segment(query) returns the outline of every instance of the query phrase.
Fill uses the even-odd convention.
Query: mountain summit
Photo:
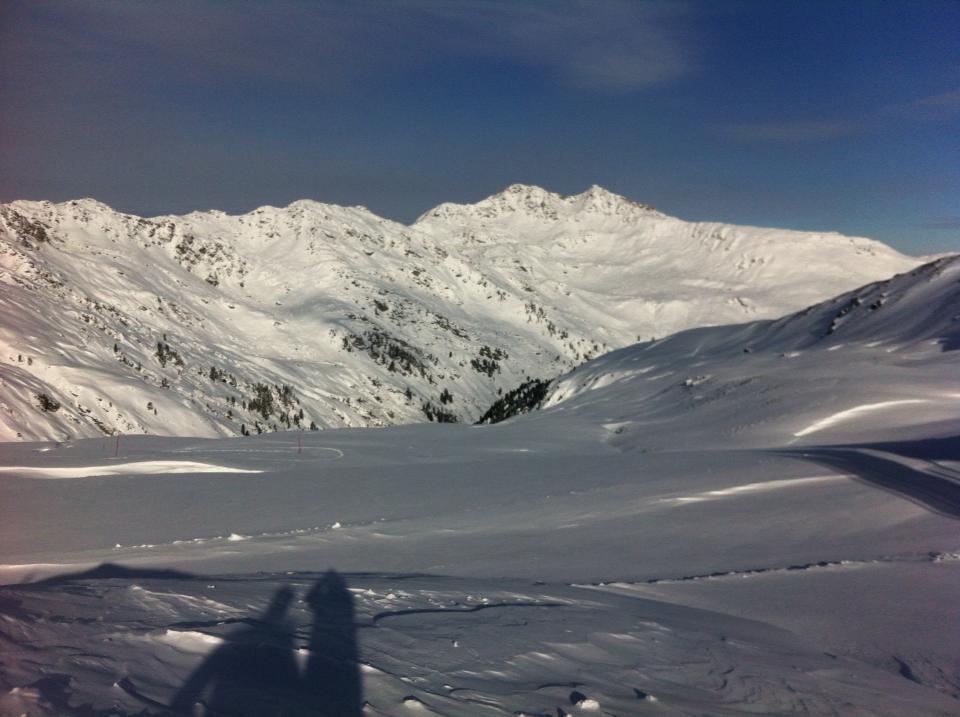
[[[635,202],[596,185],[577,195],[563,196],[533,185],[513,184],[502,191],[474,204],[445,203],[423,214],[417,221],[414,226],[432,219],[448,219],[462,217],[493,218],[512,215],[522,215],[554,221],[586,212],[629,217],[638,215],[655,216],[664,216],[651,207]]]

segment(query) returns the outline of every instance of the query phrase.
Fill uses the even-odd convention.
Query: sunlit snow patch
[[[681,504],[695,503],[720,498],[752,493],[775,490],[844,479],[844,475],[835,474],[791,479],[775,480],[745,484],[728,488],[707,491],[685,496],[662,499],[658,502],[666,503]]]
[[[168,645],[181,652],[194,653],[206,653],[223,643],[223,638],[191,630],[184,631],[168,629],[164,632],[152,635],[149,639]]]
[[[30,477],[51,479],[76,478],[111,475],[197,473],[261,473],[261,470],[239,468],[192,461],[147,461],[89,466],[53,467],[27,466],[0,466],[0,472],[25,474]]]
[[[801,437],[863,414],[898,405],[929,403],[924,399],[907,399],[883,402],[872,404],[865,404],[833,414],[817,421],[792,435],[795,437]]]

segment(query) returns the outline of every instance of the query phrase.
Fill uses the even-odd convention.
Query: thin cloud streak
[[[451,57],[478,57],[540,69],[561,84],[605,92],[632,92],[677,80],[695,67],[692,49],[674,29],[686,13],[684,4],[614,1],[596,3],[573,0],[558,2],[507,3],[488,0],[443,3],[424,0],[333,2],[216,3],[173,1],[161,3],[107,2],[67,5],[40,1],[18,9],[31,17],[31,33],[16,33],[17,14],[8,15],[2,56],[16,66],[17,58],[45,57],[46,63],[94,85],[135,84],[145,68],[176,73],[180,82],[202,85],[241,82],[284,83],[338,91],[382,74],[436,65]],[[114,62],[117,56],[134,59],[125,66]],[[20,66],[21,73],[25,79],[32,73]]]
[[[789,143],[826,141],[854,133],[859,130],[859,125],[853,122],[824,120],[809,120],[807,121],[796,121],[730,124],[721,129],[721,134],[732,139],[748,141],[780,142]]]
[[[898,115],[924,121],[939,121],[948,120],[960,114],[960,88],[925,97],[911,102],[889,105],[883,109],[883,113]]]
[[[617,92],[630,92],[675,80],[693,71],[696,63],[693,48],[676,34],[675,27],[685,14],[684,4],[642,3],[618,0],[600,3],[577,0],[561,2],[507,3],[487,1],[440,4],[429,2],[415,3],[426,13],[452,21],[474,40],[467,51],[492,57],[509,58],[548,70],[561,81],[580,88]]]
[[[941,122],[948,121],[960,115],[960,88],[921,98],[910,102],[887,105],[883,107],[872,116],[858,119],[823,119],[729,124],[718,129],[720,135],[736,140],[790,143],[819,142],[868,131],[880,127],[894,117],[918,121]]]
[[[933,230],[960,230],[960,216],[951,216],[947,217],[938,217],[916,225],[922,229]]]

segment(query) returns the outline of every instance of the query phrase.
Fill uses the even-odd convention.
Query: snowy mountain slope
[[[147,219],[121,214],[91,199],[63,203],[15,202],[0,209],[0,440],[93,436],[111,432],[215,436],[291,427],[377,426],[431,420],[476,420],[499,393],[531,377],[555,376],[596,354],[648,337],[700,325],[779,315],[856,285],[910,268],[918,262],[868,239],[682,222],[595,187],[567,199],[534,187],[516,186],[473,206],[441,205],[408,228],[365,211],[300,200],[285,208],[264,207],[239,217],[213,212]]]
[[[960,576],[959,350],[960,258],[944,259],[774,321],[691,330],[602,356],[555,381],[544,409],[491,426],[417,425],[395,427],[214,439],[130,436],[49,443],[7,443],[0,459],[0,642],[0,713],[161,714],[218,649],[244,645],[278,591],[293,588],[289,627],[271,634],[295,665],[329,653],[313,639],[318,620],[308,594],[329,565],[343,572],[353,609],[339,663],[359,674],[366,715],[749,714],[950,715],[960,703],[960,641],[954,607]],[[125,566],[53,583],[11,584],[86,569],[106,562]],[[315,704],[315,686],[294,691],[303,704]],[[337,681],[319,683],[332,700]]]
[[[527,269],[531,278],[522,285],[539,293],[538,305],[585,318],[584,330],[594,323],[607,346],[616,346],[697,326],[734,323],[749,318],[774,318],[863,283],[864,267],[876,268],[880,279],[915,266],[879,242],[831,233],[812,233],[708,223],[693,223],[673,218],[595,186],[580,195],[565,197],[538,188],[514,184],[502,193],[473,205],[444,204],[422,216],[413,226],[434,237],[448,237],[476,262],[509,275],[517,268]]]
[[[611,442],[623,448],[675,443],[674,426],[681,422],[690,445],[729,445],[773,446],[855,442],[864,437],[892,439],[956,432],[960,406],[960,256],[945,257],[888,280],[873,283],[776,320],[688,330],[666,338],[621,349],[587,363],[555,381],[542,406],[612,427]]]

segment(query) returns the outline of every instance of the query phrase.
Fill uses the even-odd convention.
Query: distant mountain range
[[[695,327],[775,318],[873,281],[913,269],[923,262],[872,240],[841,235],[686,222],[597,187],[567,198],[536,187],[515,185],[474,205],[442,204],[408,226],[380,218],[362,207],[345,208],[301,199],[284,208],[264,207],[237,217],[214,211],[148,218],[119,213],[91,198],[61,203],[19,201],[0,206],[0,440],[41,440],[123,433],[210,436],[311,427],[378,426],[427,421],[476,421],[500,395],[531,379],[552,378],[609,351]]]

